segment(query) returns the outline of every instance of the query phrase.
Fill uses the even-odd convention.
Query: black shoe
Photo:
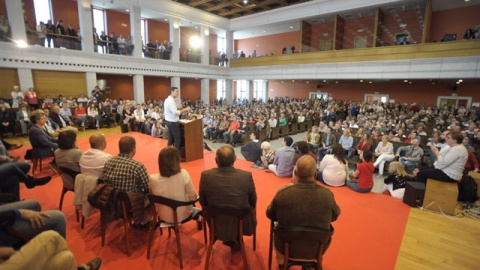
[[[50,176],[39,178],[34,178],[30,176],[28,176],[28,180],[29,179],[25,184],[28,189],[35,188],[33,187],[44,185],[48,183],[51,179],[51,177]]]

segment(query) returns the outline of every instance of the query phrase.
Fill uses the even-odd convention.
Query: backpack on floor
[[[459,184],[459,190],[458,201],[466,203],[474,203],[478,200],[477,191],[477,185],[475,181],[471,176],[467,175],[463,176],[462,180]]]

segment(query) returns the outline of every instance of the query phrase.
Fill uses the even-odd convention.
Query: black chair
[[[183,224],[191,220],[196,220],[199,216],[203,216],[203,211],[193,211],[191,215],[185,219],[180,221],[178,219],[177,208],[183,206],[195,205],[193,204],[199,200],[185,202],[179,201],[160,196],[149,195],[149,200],[153,205],[152,210],[155,222],[153,222],[150,231],[147,250],[147,259],[151,258],[150,257],[150,253],[153,240],[153,236],[155,231],[157,227],[160,227],[160,233],[163,234],[162,227],[168,227],[169,236],[172,235],[170,231],[172,227],[176,235],[176,239],[177,245],[180,268],[183,269],[183,262],[179,229],[179,225]],[[173,212],[174,219],[174,223],[169,223],[164,221],[160,219],[156,210],[155,204],[159,204],[167,206],[171,208]],[[204,235],[204,239],[206,245],[207,239],[205,224],[205,219],[203,219]]]
[[[243,228],[244,218],[248,216],[252,211],[253,209],[249,207],[240,208],[232,207],[210,206],[204,206],[203,209],[205,218],[209,225],[210,233],[209,242],[207,251],[207,255],[205,265],[205,270],[209,269],[209,263],[212,250],[213,246],[217,240],[215,229],[215,218],[218,216],[229,216],[237,218],[238,222],[238,238],[237,240],[240,246],[241,251],[245,269],[249,269],[246,255],[244,242],[243,237]],[[256,248],[256,229],[253,234],[253,250],[257,249]]]
[[[60,174],[62,179],[63,185],[62,191],[59,204],[59,210],[61,211],[62,209],[64,197],[66,193],[70,191],[74,193],[74,189],[67,188],[65,185],[65,182],[70,180],[73,179],[73,188],[75,185],[75,179],[76,177],[80,172],[75,171],[68,168],[62,167],[58,167],[59,171]],[[76,219],[77,223],[81,222],[80,221],[80,214],[78,209],[75,209]],[[84,218],[82,214],[81,223],[81,227],[83,230],[84,226]],[[66,176],[68,176],[72,179],[67,179]]]
[[[268,260],[269,265],[268,269],[271,269],[273,245],[273,237],[274,235],[284,242],[284,253],[283,270],[287,270],[293,265],[299,265],[306,268],[313,268],[317,270],[322,270],[322,263],[323,255],[334,231],[332,225],[330,230],[299,227],[291,227],[285,228],[273,227],[273,221],[270,230],[269,261]],[[318,245],[317,249],[309,253],[311,254],[298,254],[295,249],[303,245],[311,245],[313,246]],[[291,258],[295,256],[295,260]]]

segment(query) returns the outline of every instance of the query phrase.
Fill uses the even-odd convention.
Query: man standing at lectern
[[[175,101],[179,94],[179,89],[176,87],[170,87],[170,94],[164,103],[164,114],[169,133],[168,142],[168,146],[173,145],[179,150],[181,145],[181,133],[179,123],[178,123],[180,115],[191,110],[190,106],[186,108],[178,107]]]

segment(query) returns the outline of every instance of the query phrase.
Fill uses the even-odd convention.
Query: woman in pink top
[[[183,202],[191,201],[195,201],[198,197],[197,193],[192,183],[191,177],[188,172],[180,167],[180,156],[177,149],[171,145],[161,150],[158,157],[159,173],[151,175],[149,183],[150,189],[150,194],[160,196]],[[174,222],[173,213],[170,207],[157,204],[155,209],[160,220],[172,223]],[[197,213],[201,211],[191,205],[177,208],[178,222],[182,221],[189,217],[193,213]]]
[[[372,152],[367,150],[368,151],[363,151],[360,155],[361,163],[359,163],[356,170],[350,174],[350,180],[347,180],[346,183],[347,186],[355,191],[362,193],[366,193],[370,192],[373,186],[373,175],[375,167],[371,161],[372,159]]]
[[[344,157],[345,153],[343,147],[339,144],[334,144],[332,147],[332,152],[324,157],[321,162],[319,166],[319,171],[317,177],[317,179],[326,184],[332,186],[341,186],[345,185],[345,181],[348,174],[348,164]]]

